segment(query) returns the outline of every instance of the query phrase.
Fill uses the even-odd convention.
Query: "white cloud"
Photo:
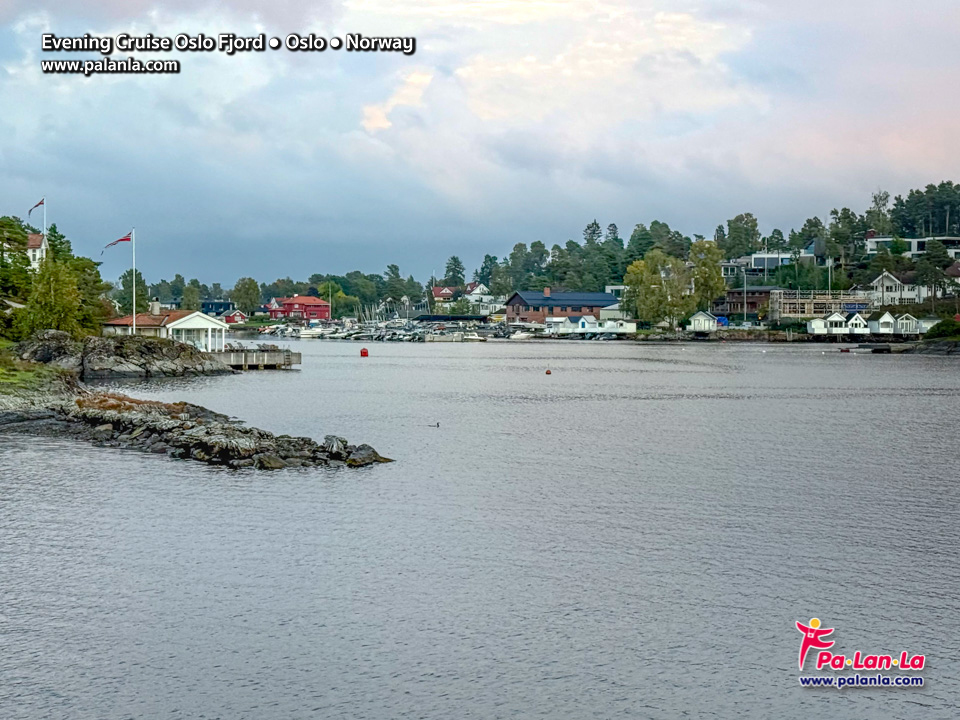
[[[391,111],[399,106],[407,106],[416,107],[421,105],[423,95],[433,76],[431,72],[414,71],[409,73],[404,77],[400,86],[385,103],[369,105],[363,108],[363,127],[368,131],[372,132],[389,128],[392,124],[389,118]]]

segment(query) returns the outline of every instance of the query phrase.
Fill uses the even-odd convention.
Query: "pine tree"
[[[41,261],[26,307],[17,315],[18,329],[23,336],[28,336],[40,330],[52,329],[67,332],[73,335],[78,335],[81,329],[78,317],[81,304],[81,298],[74,275],[65,264],[58,262],[50,256]]]

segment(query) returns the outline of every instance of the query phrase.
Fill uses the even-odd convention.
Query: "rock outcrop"
[[[46,330],[19,344],[14,351],[21,360],[47,364],[74,372],[83,380],[117,377],[152,377],[227,374],[233,372],[229,367],[217,360],[209,358],[191,346],[165,339],[134,336],[87,337],[78,342],[65,332]]]
[[[960,355],[960,341],[952,340],[932,340],[921,342],[904,350],[903,353],[938,355]]]
[[[82,391],[77,397],[68,398],[58,395],[50,397],[45,407],[37,407],[35,397],[15,408],[8,403],[6,410],[0,403],[0,432],[15,432],[46,436],[68,436],[87,440],[98,446],[136,450],[238,469],[247,468],[270,470],[287,468],[341,465],[359,467],[391,461],[379,455],[370,445],[351,446],[342,438],[329,436],[320,444],[309,438],[274,434],[233,421],[228,417],[189,403],[166,403],[138,400],[119,394]]]

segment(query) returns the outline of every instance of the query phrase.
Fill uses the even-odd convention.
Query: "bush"
[[[960,323],[953,319],[945,319],[933,326],[925,335],[925,339],[931,339],[953,337],[960,337]]]

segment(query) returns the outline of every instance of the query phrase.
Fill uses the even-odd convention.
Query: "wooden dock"
[[[302,354],[288,349],[274,348],[276,349],[227,349],[223,351],[203,353],[206,356],[215,359],[237,370],[291,369],[295,365],[300,365],[302,361]]]

